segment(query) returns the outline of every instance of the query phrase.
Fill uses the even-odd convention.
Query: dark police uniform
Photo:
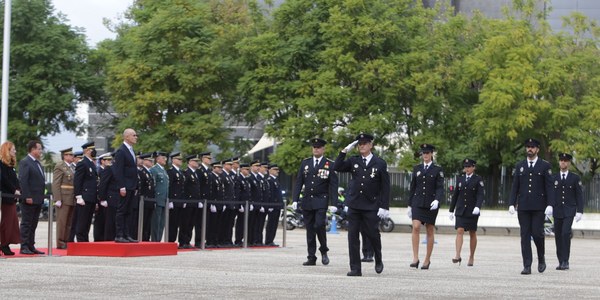
[[[482,178],[473,172],[470,176],[465,175],[458,178],[457,181],[450,206],[449,211],[454,213],[456,217],[455,229],[462,228],[466,231],[477,231],[477,226],[479,215],[473,215],[473,209],[476,207],[481,208],[484,198],[484,184]],[[467,164],[474,165],[474,161],[470,159],[465,159],[463,163],[466,167]]]
[[[244,202],[251,201],[251,191],[250,176],[244,177],[241,173],[236,176],[235,193],[235,197],[236,201]],[[235,239],[234,243],[236,246],[240,246],[243,240],[244,226],[244,212],[240,212],[245,205],[246,204],[243,204],[236,206],[238,210],[235,227]],[[241,164],[240,167],[243,168],[249,168],[249,164]]]
[[[215,203],[208,206],[211,208],[207,213],[206,244],[207,247],[216,247],[218,244],[218,237],[220,222],[221,214],[223,205],[215,202],[221,202],[223,199],[223,184],[220,175],[216,173],[215,168],[221,167],[220,162],[212,164],[213,170],[209,175],[209,191],[207,196],[207,200]],[[214,207],[215,211],[213,213],[212,208]]]
[[[263,205],[259,205],[254,208],[257,212],[257,219],[255,224],[254,243],[256,245],[263,245],[263,233],[265,226],[265,221],[267,216],[268,208]],[[269,184],[267,180],[266,176],[259,172],[256,176],[257,180],[258,179],[261,191],[261,200],[258,202],[267,203],[271,203],[271,194]],[[268,166],[268,164],[263,162],[260,166]]]
[[[219,228],[220,231],[218,236],[219,236],[218,244],[222,246],[231,246],[232,244],[233,224],[236,212],[235,205],[231,204],[225,204],[226,208],[222,215],[222,224]],[[220,175],[224,190],[223,191],[223,201],[228,202],[234,201],[235,197],[235,182],[233,177],[227,171],[223,170],[223,173]],[[225,163],[229,163],[232,161],[230,160],[222,162]]]
[[[200,200],[207,200],[210,187],[209,184],[209,175],[211,172],[210,166],[208,166],[203,163],[201,163],[199,167],[196,171],[200,186]],[[199,205],[195,205],[194,221],[195,243],[196,248],[201,248],[201,233],[203,225],[203,211],[204,207],[200,208]],[[201,159],[205,157],[212,159],[211,152],[206,152],[198,154]],[[207,206],[207,214],[211,213],[210,212]]]
[[[89,242],[89,232],[96,203],[98,203],[97,199],[98,175],[96,166],[92,160],[86,156],[76,165],[74,183],[74,195],[81,195],[86,205],[81,205],[77,204],[76,208],[77,214],[76,237],[78,242]],[[89,142],[81,146],[84,150],[95,147],[93,142]]]
[[[189,249],[193,248],[191,245],[191,239],[195,221],[194,219],[198,204],[194,203],[187,203],[185,208],[180,208],[180,212],[179,216],[180,220],[179,245],[182,248]],[[185,179],[184,190],[185,198],[189,200],[197,200],[201,199],[201,193],[199,176],[199,171],[188,167],[184,172]],[[194,160],[198,161],[199,159],[197,155],[190,155],[186,157],[186,161]],[[195,233],[199,235],[200,231]]]
[[[169,199],[173,199],[180,200],[186,199],[185,192],[184,194],[185,177],[182,171],[174,166],[167,171],[169,178]],[[180,226],[181,218],[181,214],[183,209],[184,203],[178,202],[180,203],[174,202],[173,205],[173,209],[170,209],[169,214],[169,227],[168,238],[169,242],[175,242],[178,236],[178,232],[181,230]],[[171,159],[176,158],[182,158],[179,152],[170,155]]]
[[[254,204],[262,202],[262,188],[258,173],[252,173],[252,171],[247,179],[250,184],[251,189],[250,206],[248,226],[248,241],[249,245],[254,245],[258,237],[256,236],[258,224],[259,214],[259,209],[261,208]],[[260,161],[256,160],[252,162],[251,166],[260,166]],[[262,239],[262,236],[259,238]]]
[[[115,185],[111,185],[110,183],[113,179],[112,166],[107,166],[100,174],[99,178],[98,193],[98,198],[102,201],[107,201],[108,206],[105,209],[105,218],[103,234],[103,240],[108,241],[113,241],[116,237],[116,214],[120,197],[119,188]]]
[[[278,178],[273,176],[269,174],[267,180],[269,187],[271,198],[271,202],[274,206],[268,207],[267,212],[270,208],[272,211],[268,212],[268,218],[265,233],[265,245],[275,246],[274,240],[276,235],[277,228],[281,210],[281,206],[283,202],[281,188]],[[278,168],[278,166],[274,164],[269,165],[269,169],[274,168]]]
[[[555,239],[557,256],[559,263],[558,270],[565,270],[569,268],[569,261],[572,231],[571,229],[574,217],[578,213],[583,213],[583,209],[584,203],[582,189],[582,183],[579,175],[567,171],[563,180],[563,173],[559,171],[553,178],[555,202],[555,206],[553,210]],[[560,160],[572,160],[571,154],[562,153],[558,155]]]
[[[509,205],[516,207],[520,226],[521,242],[521,249],[524,267],[523,274],[528,274],[525,270],[530,270],[532,259],[531,238],[532,236],[537,249],[539,266],[538,264],[538,271],[543,272],[545,269],[545,244],[543,230],[543,226],[545,217],[544,213],[547,206],[554,206],[553,187],[553,181],[550,163],[538,157],[536,163],[531,167],[527,159],[516,163]],[[533,139],[528,139],[525,144],[527,146],[539,147],[540,143]]]
[[[304,264],[314,264],[316,260],[316,241],[315,237],[318,238],[320,245],[319,249],[325,261],[328,251],[326,233],[326,226],[327,218],[326,213],[329,205],[337,205],[337,199],[338,177],[334,170],[334,165],[332,161],[323,156],[319,158],[318,165],[314,165],[316,158],[313,157],[302,160],[297,176],[293,197],[293,202],[300,203],[306,228],[306,233],[308,256],[308,261]],[[311,139],[312,147],[323,147],[327,142],[318,138]],[[303,198],[299,199],[302,191]]]
[[[140,195],[146,198],[155,198],[155,184],[154,179],[149,169],[143,166],[139,170],[138,175],[140,179]],[[143,225],[142,234],[142,241],[149,241],[151,234],[151,226],[152,218],[156,204],[155,201],[144,201]],[[146,160],[152,160],[156,156],[155,153],[140,154],[140,158]],[[135,227],[137,231],[137,223]]]
[[[339,172],[350,172],[351,176],[346,193],[346,198],[345,203],[348,208],[347,214],[349,222],[348,236],[350,265],[351,272],[361,274],[360,242],[359,237],[361,228],[372,246],[375,257],[376,266],[382,265],[382,245],[378,226],[379,222],[379,218],[377,214],[379,209],[389,210],[390,180],[387,168],[387,164],[384,160],[372,153],[369,161],[365,164],[366,159],[359,155],[352,156],[346,159],[346,153],[340,152],[334,163],[335,170]],[[355,138],[360,142],[372,142],[373,136],[366,134],[360,134]]]
[[[444,199],[444,175],[442,167],[430,161],[428,168],[422,163],[414,166],[411,177],[411,181],[409,193],[408,206],[411,207],[412,215],[412,220],[419,220],[423,224],[428,224],[435,225],[436,220],[439,210],[439,204],[437,209],[433,210],[430,209],[433,201],[437,200],[441,203]],[[434,147],[428,144],[424,144],[420,146],[422,151],[433,151]]]

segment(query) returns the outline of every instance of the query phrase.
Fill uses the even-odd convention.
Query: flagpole
[[[7,139],[8,113],[8,105],[9,83],[9,75],[10,53],[10,43],[11,21],[11,0],[5,0],[4,19],[3,53],[2,76],[2,93],[1,97],[0,130],[0,143],[4,143]]]

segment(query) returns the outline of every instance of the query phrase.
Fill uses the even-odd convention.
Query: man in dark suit
[[[40,212],[44,201],[45,177],[43,169],[40,160],[42,155],[43,147],[39,141],[29,141],[27,145],[28,155],[21,160],[19,164],[19,178],[21,189],[21,222],[20,226],[21,240],[21,246],[20,253],[28,255],[37,254],[46,254],[40,251],[35,248],[35,233],[38,223]]]
[[[577,222],[581,220],[583,212],[584,200],[583,202],[582,183],[579,175],[569,172],[569,169],[573,156],[567,153],[559,153],[559,160],[560,172],[554,176],[555,206],[553,210],[554,222],[554,228],[557,257],[560,265],[555,268],[558,270],[565,270],[569,269],[569,262],[573,219]]]
[[[543,231],[545,216],[552,216],[553,212],[554,201],[551,166],[548,162],[538,157],[538,153],[540,149],[540,142],[531,138],[525,141],[527,159],[523,160],[516,164],[514,172],[514,176],[509,203],[509,213],[513,214],[518,210],[518,218],[520,226],[521,242],[521,249],[524,268],[520,274],[527,275],[531,274],[532,255],[531,240],[532,236],[537,249],[538,259],[538,272],[542,273],[546,270],[545,255],[545,243]]]
[[[274,241],[276,234],[280,214],[281,210],[281,206],[283,203],[281,188],[280,184],[278,180],[279,172],[279,167],[275,164],[269,164],[269,175],[267,179],[269,186],[270,195],[271,195],[270,199],[274,206],[267,208],[267,212],[268,216],[266,228],[265,233],[265,245],[272,246],[278,246]]]
[[[129,235],[129,225],[134,197],[136,195],[138,186],[137,167],[137,159],[133,147],[137,142],[138,137],[136,133],[133,129],[129,128],[124,130],[123,135],[124,142],[115,153],[112,167],[113,175],[113,179],[111,183],[119,188],[119,193],[121,198],[118,204],[116,218],[116,235],[115,242],[123,243],[134,242],[138,242]]]
[[[314,138],[310,140],[312,147],[312,151],[313,157],[302,160],[297,176],[294,190],[292,207],[295,211],[300,200],[304,221],[306,226],[306,233],[308,256],[308,260],[303,263],[304,266],[316,265],[316,238],[318,238],[320,245],[319,251],[321,252],[323,265],[329,264],[328,251],[326,233],[327,211],[328,205],[335,205],[337,201],[338,178],[333,167],[333,162],[324,156],[326,141],[319,138]],[[303,198],[300,199],[300,194],[304,186]]]
[[[372,245],[375,257],[375,272],[380,274],[383,270],[381,239],[378,226],[380,218],[389,218],[389,203],[390,181],[386,162],[371,152],[373,145],[373,136],[368,134],[360,133],[354,142],[350,144],[340,152],[334,164],[336,172],[351,172],[345,203],[348,208],[347,216],[349,221],[348,240],[351,271],[346,274],[350,276],[362,276],[361,269],[360,246],[359,234],[362,229]],[[346,153],[353,148],[357,142],[359,154],[346,159]]]
[[[98,180],[98,175],[96,166],[94,160],[96,153],[94,142],[89,142],[82,145],[84,156],[82,160],[76,166],[74,182],[74,187],[76,202],[76,236],[77,242],[89,242],[89,233],[95,209],[98,202],[97,194]]]

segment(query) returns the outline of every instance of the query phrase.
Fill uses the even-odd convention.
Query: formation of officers
[[[180,152],[169,154],[159,151],[143,154],[131,154],[135,159],[135,184],[123,187],[123,172],[116,167],[129,157],[119,158],[118,153],[108,153],[98,156],[96,165],[94,142],[83,144],[81,153],[74,153],[72,148],[61,150],[62,161],[56,165],[54,172],[53,192],[57,213],[57,247],[63,249],[67,247],[67,242],[88,242],[92,223],[94,241],[114,241],[122,243],[163,240],[167,207],[169,215],[169,231],[164,240],[178,243],[180,248],[200,248],[202,243],[201,237],[204,229],[206,247],[226,247],[241,246],[244,241],[244,210],[249,209],[248,246],[266,245],[277,246],[274,242],[282,203],[281,187],[278,181],[279,169],[276,165],[254,161],[249,164],[241,164],[237,157],[214,163],[210,152],[183,156]],[[142,237],[138,237],[138,217],[141,209],[143,217]],[[204,205],[207,205],[206,222],[202,222]],[[250,202],[248,208],[239,202]],[[138,205],[143,195],[143,208]],[[128,193],[132,198],[124,198]],[[182,168],[185,160],[187,167]],[[167,167],[170,159],[171,167]]]

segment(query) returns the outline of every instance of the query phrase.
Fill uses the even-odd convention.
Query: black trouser
[[[21,245],[21,249],[33,249],[35,242],[35,232],[38,224],[39,218],[40,213],[42,208],[42,204],[31,204],[21,203],[21,221],[20,225]]]
[[[78,211],[77,207],[80,206],[76,204],[73,210],[73,215],[71,225],[71,230],[70,230],[68,242],[74,242],[75,240],[77,228],[78,216]]]
[[[518,218],[520,226],[521,242],[521,249],[524,267],[531,267],[533,258],[532,257],[531,239],[532,237],[536,246],[538,255],[538,261],[544,261],[545,245],[543,230],[545,216],[543,211],[518,211]]]
[[[203,220],[203,213],[204,207],[202,208],[198,208],[198,204],[194,204],[195,206],[193,216],[193,224],[195,236],[194,237],[194,244],[197,248],[201,247],[202,236]],[[208,215],[210,212],[208,209],[207,213]],[[205,233],[208,234],[208,231]]]
[[[105,215],[104,236],[104,240],[107,241],[114,241],[116,236],[116,213],[117,207],[109,206],[105,208]]]
[[[572,224],[575,217],[567,217],[563,218],[554,218],[554,229],[556,246],[556,250],[557,256],[559,263],[569,262],[571,241],[572,233]]]
[[[266,216],[268,215],[266,213],[267,211],[265,207],[265,212],[260,212],[260,207],[255,207],[256,215],[255,225],[254,229],[253,240],[253,244],[258,245],[264,244],[263,243],[263,233],[265,225]]]
[[[378,226],[379,218],[376,211],[358,210],[359,209],[348,208],[348,214],[349,226],[348,235],[348,239],[350,262],[350,266],[351,270],[361,271],[360,245],[359,234],[361,230],[364,232],[365,238],[363,239],[368,239],[372,246],[376,263],[382,262],[382,255],[381,250],[382,248],[380,235]]]
[[[309,210],[302,210],[304,220],[306,228],[306,235],[308,255],[307,258],[310,260],[316,260],[316,239],[318,238],[320,245],[319,250],[322,254],[326,254],[329,250],[327,246],[326,230],[326,226],[327,218],[326,214],[327,208],[321,208],[323,209]]]
[[[235,221],[235,244],[241,244],[243,240],[244,230],[244,223],[245,213],[241,212],[240,213],[237,209],[233,212],[235,213],[234,219],[235,217],[234,223]]]
[[[105,232],[106,212],[106,208],[98,204],[98,208],[99,209],[95,210],[95,214],[93,222],[94,226],[93,232],[94,240],[95,242],[100,241],[105,241]]]
[[[85,202],[85,205],[77,205],[76,208],[77,213],[76,238],[77,242],[89,242],[89,233],[92,221],[93,215],[95,211],[95,203],[89,202]]]
[[[131,206],[130,215],[127,221],[127,227],[130,238],[131,237],[135,239],[138,239],[138,232],[139,210],[139,206],[140,196],[135,196],[132,200]]]
[[[143,227],[142,230],[142,240],[145,241],[150,241],[151,232],[152,218],[155,207],[155,203],[151,201],[144,201]],[[137,223],[136,225],[136,230],[137,228]]]
[[[206,233],[206,244],[209,246],[215,246],[217,245],[217,241],[218,231],[217,233],[219,223],[218,222],[219,220],[218,209],[217,212],[211,212],[210,209],[210,205],[207,212]]]
[[[374,250],[369,238],[368,239],[367,234],[363,228],[361,226],[360,230],[362,242],[362,251],[364,258],[368,257],[372,258],[374,255]]]
[[[116,217],[116,237],[120,237],[122,238],[127,237],[131,237],[130,232],[129,226],[131,223],[132,211],[133,201],[135,201],[135,190],[126,190],[126,197],[120,197],[117,208]]]
[[[180,246],[185,245],[190,245],[194,226],[194,219],[197,208],[194,207],[195,203],[186,203],[186,208],[175,208],[180,210],[179,215],[179,242]]]
[[[179,230],[180,216],[181,213],[183,208],[179,207],[175,207],[171,209],[169,209],[169,215],[168,242],[175,242],[177,239]]]
[[[265,236],[265,244],[270,244],[274,243],[275,236],[277,231],[280,214],[280,208],[276,207],[277,208],[273,208],[273,211],[267,213],[268,217],[267,222]]]
[[[218,241],[218,245],[232,245],[233,220],[235,212],[227,207],[221,214],[221,223],[219,228]]]

